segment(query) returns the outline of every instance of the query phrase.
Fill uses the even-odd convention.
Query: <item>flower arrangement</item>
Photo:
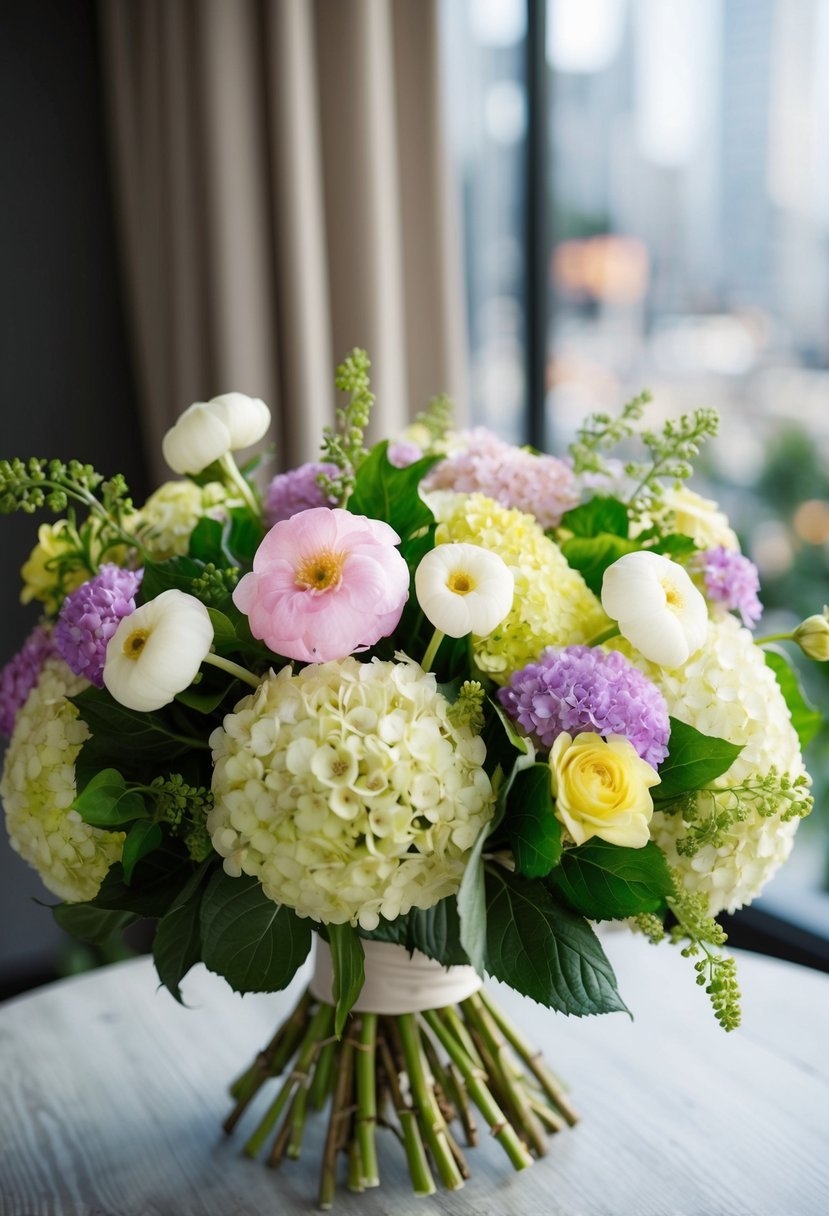
[[[519,1169],[576,1116],[560,1084],[480,984],[487,974],[556,1011],[577,1016],[626,1010],[593,924],[607,920],[680,946],[726,1031],[739,1025],[739,989],[717,914],[749,903],[788,855],[798,821],[812,806],[801,752],[821,720],[805,701],[784,653],[751,635],[761,611],[757,573],[721,512],[685,486],[701,441],[716,432],[716,415],[705,410],[640,436],[644,458],[621,467],[608,453],[637,432],[648,397],[586,422],[565,460],[516,448],[483,431],[453,432],[447,400],[437,398],[402,437],[364,449],[371,397],[366,353],[355,349],[338,370],[337,385],[348,397],[324,438],[320,460],[277,475],[264,493],[232,455],[263,438],[270,418],[265,404],[234,392],[188,408],[164,440],[165,459],[179,475],[136,509],[120,476],[105,480],[88,465],[40,459],[0,461],[0,511],[53,511],[23,569],[23,599],[41,604],[41,621],[0,676],[0,729],[10,737],[0,786],[11,843],[61,901],[52,912],[66,929],[100,942],[141,917],[155,923],[154,957],[160,980],[178,1000],[185,973],[200,960],[241,992],[285,989],[319,939],[315,977],[290,1017],[234,1085],[230,1131],[263,1089],[277,1089],[245,1144],[250,1156],[270,1145],[270,1164],[299,1155],[308,1111],[330,1105],[319,1201],[330,1207],[341,1149],[353,1190],[378,1184],[377,1128],[392,1125],[402,1143],[417,1194],[461,1186],[469,1171],[458,1137],[475,1143],[475,1107]],[[818,661],[829,656],[826,610],[787,636]]]

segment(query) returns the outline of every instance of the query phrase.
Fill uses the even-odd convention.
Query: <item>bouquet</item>
[[[738,982],[716,916],[750,902],[788,855],[798,822],[812,806],[801,751],[819,724],[783,652],[751,634],[761,612],[758,577],[722,512],[685,486],[701,442],[717,430],[710,410],[640,433],[647,396],[587,421],[565,459],[511,446],[485,430],[453,431],[448,400],[436,398],[402,437],[364,447],[372,399],[366,354],[356,349],[338,369],[336,385],[346,396],[316,462],[275,476],[264,493],[232,454],[257,444],[270,424],[265,403],[234,392],[188,408],[164,438],[164,456],[177,475],[136,509],[123,482],[76,461],[17,459],[0,463],[0,510],[52,511],[23,570],[23,599],[40,605],[40,623],[0,676],[0,729],[10,737],[0,787],[11,844],[60,900],[52,913],[64,928],[99,943],[141,918],[155,924],[153,955],[160,979],[177,1000],[184,975],[199,960],[241,992],[283,990],[317,944],[314,977],[292,1014],[234,1084],[228,1131],[271,1093],[249,1128],[246,1153],[298,1158],[309,1113],[329,1108],[319,1201],[330,1208],[341,1154],[353,1190],[379,1184],[376,1139],[390,1130],[404,1148],[416,1193],[461,1186],[469,1171],[461,1140],[474,1145],[481,1118],[520,1170],[576,1115],[561,1084],[480,983],[488,974],[556,1012],[578,1016],[626,1010],[594,925],[607,920],[681,948],[726,1031],[739,1024]],[[786,635],[817,660],[829,657],[827,611]],[[612,451],[638,441],[640,454],[621,462]]]

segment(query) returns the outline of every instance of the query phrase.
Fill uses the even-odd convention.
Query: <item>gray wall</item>
[[[144,465],[118,272],[104,133],[94,2],[90,0],[6,0],[0,7],[0,432],[0,456],[55,455],[89,461],[105,473],[123,471],[137,495],[145,492]],[[51,972],[64,940],[47,911],[32,902],[32,897],[52,900],[33,872],[11,852],[4,831],[0,836],[0,995]],[[37,518],[14,516],[0,519],[0,666],[14,653],[37,617],[36,610],[20,607],[18,569],[35,541]]]

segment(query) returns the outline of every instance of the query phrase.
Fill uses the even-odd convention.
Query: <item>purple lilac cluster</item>
[[[485,428],[476,428],[461,435],[466,449],[440,462],[424,482],[426,489],[442,489],[465,493],[482,493],[503,506],[534,515],[544,530],[557,526],[563,514],[578,504],[579,490],[571,467],[564,461],[553,456],[537,455],[507,443]]]
[[[728,610],[739,612],[744,626],[752,629],[762,615],[763,607],[758,597],[760,582],[757,568],[749,559],[739,552],[719,546],[705,551],[694,558],[693,568],[702,574],[707,597],[714,603],[722,605]]]
[[[600,736],[621,735],[628,739],[643,760],[656,769],[667,756],[670,727],[667,705],[659,689],[618,651],[607,652],[581,645],[546,649],[540,660],[513,674],[509,685],[499,690],[499,699],[511,717],[545,749],[549,749],[560,733],[578,734],[592,731]]]
[[[51,633],[44,626],[40,625],[33,630],[20,650],[0,671],[0,734],[11,737],[17,715],[38,680],[45,661],[55,655],[55,647]]]
[[[340,471],[333,463],[310,462],[275,476],[268,487],[265,503],[265,517],[269,527],[304,510],[329,505],[336,505],[335,501],[327,497],[317,481],[322,473],[334,478]]]
[[[107,645],[122,619],[136,610],[135,598],[144,572],[123,569],[113,564],[105,564],[100,567],[99,573],[68,595],[64,601],[54,632],[55,647],[74,674],[83,677],[99,688],[103,687],[103,675]]]

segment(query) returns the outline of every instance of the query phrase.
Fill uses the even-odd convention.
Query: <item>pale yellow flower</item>
[[[59,609],[65,595],[74,590],[90,577],[90,571],[80,565],[60,575],[57,568],[58,559],[69,554],[75,547],[67,520],[61,519],[52,524],[42,523],[38,530],[38,542],[21,569],[23,584],[20,599],[25,604],[35,600],[44,604],[48,612],[53,613]]]
[[[649,826],[653,813],[653,803],[649,790],[661,780],[656,770],[640,757],[628,739],[612,735],[606,741],[597,734],[586,732],[573,737],[564,731],[556,739],[549,758],[553,793],[556,800],[556,815],[578,846],[595,836],[612,844],[636,848],[642,847],[649,841]]]
[[[220,482],[213,482],[200,486],[188,479],[167,481],[151,495],[136,516],[135,531],[144,546],[156,561],[187,553],[191,534],[201,519],[205,517],[222,521],[231,507],[243,505],[241,498],[232,496]]]
[[[740,548],[739,541],[726,516],[720,509],[716,501],[705,498],[686,486],[682,486],[678,489],[672,488],[666,491],[661,501],[662,509],[672,513],[674,531],[689,537],[703,550],[720,546],[738,552]]]

